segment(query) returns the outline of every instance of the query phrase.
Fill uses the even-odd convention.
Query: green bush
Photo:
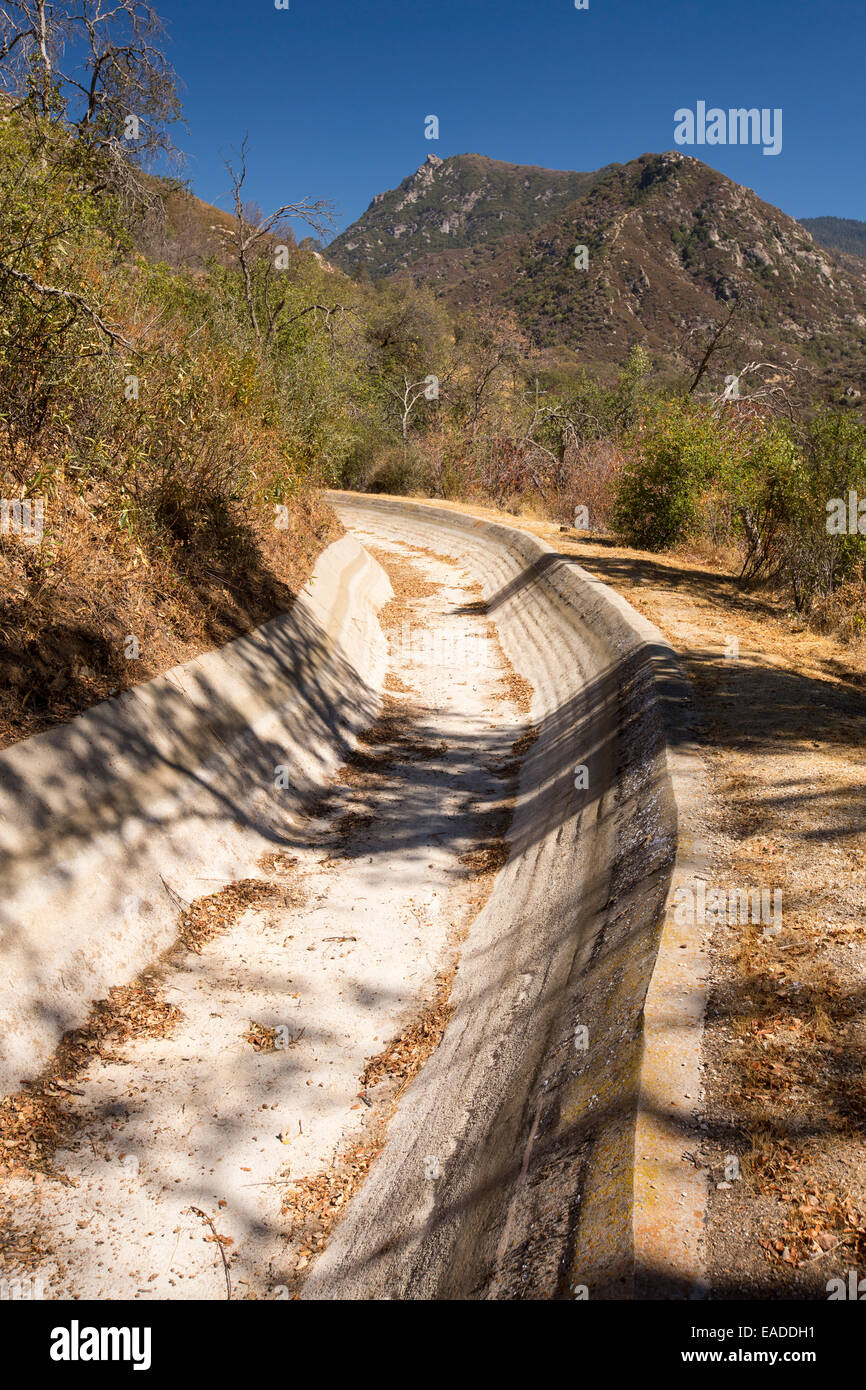
[[[626,454],[626,462],[618,481],[613,517],[614,528],[631,544],[651,551],[668,548],[696,528],[702,490],[728,470],[731,442],[723,425],[709,409],[681,400],[671,400],[658,403],[636,432]]]

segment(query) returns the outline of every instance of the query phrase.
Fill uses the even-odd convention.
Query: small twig
[[[846,1244],[845,1239],[840,1239],[826,1250],[822,1251],[819,1255],[812,1256],[810,1263],[816,1263],[826,1255],[833,1252],[842,1245]]]
[[[184,901],[170,886],[164,877],[160,874],[161,880],[166,891],[169,896],[182,911],[186,911],[190,908],[190,903]]]
[[[266,1186],[278,1186],[297,1181],[297,1180],[287,1176],[273,1179],[250,1183],[240,1184],[245,1188],[252,1188]]]
[[[187,1209],[205,1221],[210,1227],[219,1249],[222,1260],[225,1276],[227,1291],[227,1299],[231,1301],[232,1295],[230,1273],[221,1237],[216,1230],[213,1220],[202,1210],[194,1205]]]

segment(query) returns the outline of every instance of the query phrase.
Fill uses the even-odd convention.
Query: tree
[[[495,398],[499,386],[528,355],[529,341],[518,327],[513,316],[485,306],[460,321],[457,331],[455,350],[459,360],[459,371],[454,390],[456,411],[473,438],[477,433]]]
[[[258,205],[245,200],[243,194],[247,173],[248,137],[244,136],[240,149],[237,166],[226,160],[235,212],[234,226],[222,230],[226,243],[236,258],[243,277],[245,299],[252,329],[260,352],[268,347],[287,306],[287,293],[272,294],[278,255],[282,256],[290,250],[286,242],[295,243],[289,222],[298,218],[321,234],[331,222],[331,209],[328,201],[304,199],[282,205],[266,217]],[[326,327],[330,329],[331,317],[345,311],[339,303],[329,306],[316,303],[305,307],[300,314],[321,314]],[[259,279],[258,294],[254,286],[254,277]]]
[[[78,222],[90,232],[99,227],[118,234],[117,208],[162,215],[162,202],[141,176],[141,166],[172,149],[168,128],[180,111],[175,77],[159,46],[163,28],[153,9],[138,0],[72,0],[53,6],[42,0],[0,0],[0,93],[5,95],[6,120],[17,123],[5,146],[10,163],[0,181],[0,215],[4,227],[0,255],[0,290],[14,298],[37,337],[46,334],[58,345],[79,323],[94,331],[97,347],[130,349],[132,344],[85,295],[63,283],[64,239]],[[50,280],[44,274],[46,266],[55,267]]]
[[[376,385],[376,389],[398,427],[405,448],[412,419],[421,400],[436,400],[447,391],[453,374],[449,357],[450,340],[442,310],[430,293],[408,282],[380,288],[368,313],[365,329],[367,366]]]
[[[120,186],[131,187],[129,171],[162,155],[176,155],[167,129],[181,117],[176,75],[162,50],[164,27],[156,12],[141,0],[67,0],[59,5],[48,5],[45,0],[4,0],[0,8],[0,86],[18,110],[29,108],[73,128],[79,139],[107,156]]]

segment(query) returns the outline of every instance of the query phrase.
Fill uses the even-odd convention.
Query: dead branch
[[[140,350],[122,334],[108,325],[105,321],[80,294],[57,287],[42,285],[26,272],[16,270],[0,262],[0,275],[7,276],[26,285],[41,297],[56,298],[74,306],[89,318],[100,332],[112,342],[123,346],[137,355],[141,356]]]
[[[693,381],[689,389],[689,394],[693,394],[706,371],[712,356],[717,349],[721,339],[736,314],[738,306],[733,304],[725,321],[716,329],[711,338],[708,346],[700,363]]]
[[[231,1278],[222,1240],[217,1231],[212,1218],[199,1208],[191,1205],[188,1210],[195,1214],[209,1225],[219,1249],[223,1265],[227,1291],[227,1299],[231,1301],[232,1295]]]
[[[224,238],[233,248],[242,272],[247,309],[254,335],[260,351],[266,347],[272,336],[281,308],[272,314],[265,297],[265,308],[269,319],[267,335],[262,334],[252,286],[252,266],[261,243],[273,234],[274,229],[293,219],[300,219],[319,233],[325,230],[331,219],[330,206],[326,199],[311,200],[306,197],[297,202],[284,204],[265,217],[256,209],[251,209],[244,200],[242,194],[247,175],[248,136],[245,136],[239,149],[237,169],[229,160],[225,160],[232,186],[231,193],[235,209],[235,225],[223,231]]]

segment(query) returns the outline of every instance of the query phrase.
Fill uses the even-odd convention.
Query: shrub
[[[674,544],[696,528],[702,491],[726,470],[731,444],[725,427],[709,409],[676,399],[659,403],[639,428],[626,452],[626,463],[619,478],[613,514],[613,526],[630,543],[648,550],[661,550]]]

